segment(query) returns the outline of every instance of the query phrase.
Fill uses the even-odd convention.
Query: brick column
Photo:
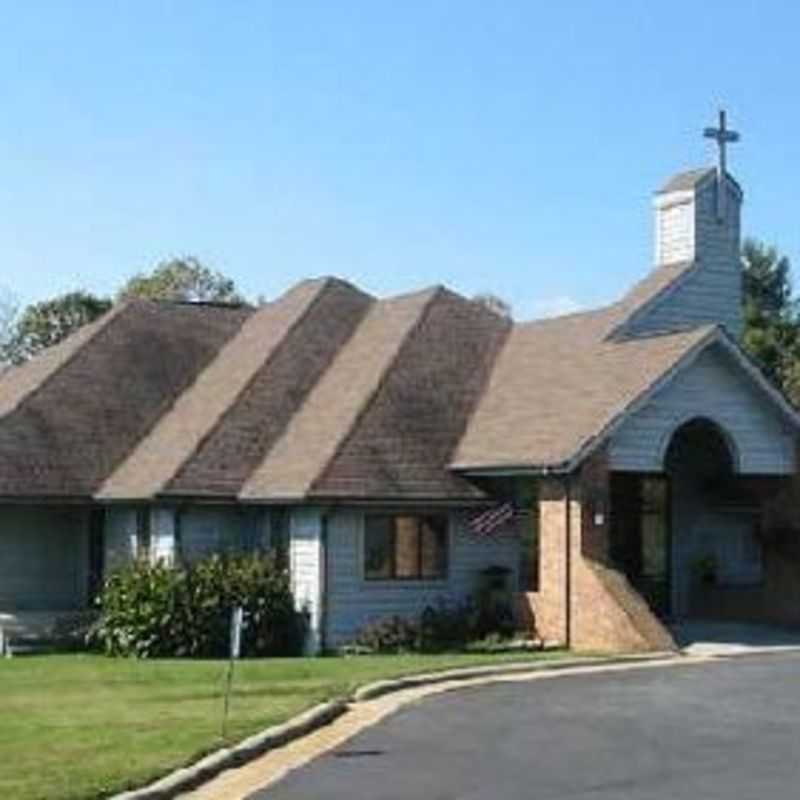
[[[568,635],[567,612],[568,607],[567,596],[568,587],[567,570],[567,542],[569,522],[566,483],[564,478],[544,478],[539,485],[539,587],[534,599],[536,625],[539,635],[546,640],[567,644]]]
[[[600,450],[583,465],[570,490],[570,503],[572,517],[570,571],[570,645],[577,650],[619,651],[668,650],[675,648],[671,636],[627,579],[610,561],[610,478],[606,453]]]

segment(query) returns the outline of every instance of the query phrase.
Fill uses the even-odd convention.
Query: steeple
[[[655,195],[655,260],[657,268],[692,264],[691,270],[682,281],[680,291],[670,293],[671,299],[662,303],[667,314],[660,312],[651,318],[646,327],[666,324],[666,317],[689,324],[704,322],[717,322],[725,325],[734,336],[738,336],[742,323],[740,232],[743,194],[738,182],[727,172],[727,145],[739,140],[739,134],[727,128],[725,111],[720,113],[719,127],[705,129],[702,134],[716,143],[718,148],[716,167],[707,167],[680,173],[671,178]]]
[[[740,216],[743,193],[735,179],[727,172],[721,180],[717,169],[709,167],[680,173],[671,178],[656,194],[654,202],[656,215],[655,262],[659,265],[690,261],[725,258],[738,266],[740,245]]]

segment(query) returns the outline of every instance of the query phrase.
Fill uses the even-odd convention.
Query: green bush
[[[359,632],[354,642],[355,648],[362,651],[377,653],[400,653],[420,650],[420,632],[419,625],[414,621],[398,616],[392,616],[368,623]]]
[[[511,638],[516,632],[510,608],[504,604],[486,602],[484,597],[478,596],[478,602],[468,601],[462,604],[449,604],[441,602],[435,606],[427,606],[418,617],[408,618],[393,616],[370,622],[361,629],[349,649],[358,652],[387,653],[410,652],[435,652],[465,650],[470,643],[493,637],[500,641]]]
[[[295,612],[287,568],[270,555],[216,555],[190,565],[172,565],[139,561],[115,572],[107,579],[98,599],[100,618],[90,634],[90,642],[111,656],[220,658],[228,655],[231,610],[239,605],[244,609],[245,619],[242,636],[242,655],[248,657],[297,654],[301,651],[305,628],[303,616]]]

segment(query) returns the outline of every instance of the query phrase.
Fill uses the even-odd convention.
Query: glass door
[[[670,546],[669,483],[667,476],[614,473],[611,482],[611,526],[610,553],[613,564],[623,572],[658,616],[665,617],[670,614],[670,579],[671,563]]]
[[[638,588],[653,610],[661,616],[668,616],[670,612],[670,546],[669,523],[669,484],[665,476],[642,477],[640,485],[640,545],[641,552]]]

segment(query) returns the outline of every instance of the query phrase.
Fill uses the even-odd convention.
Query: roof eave
[[[668,370],[610,421],[604,427],[596,436],[588,440],[585,444],[570,460],[570,471],[576,469],[610,439],[627,420],[631,416],[647,404],[655,394],[666,386],[681,372],[690,366],[703,351],[713,344],[720,344],[730,354],[771,401],[793,427],[800,431],[800,414],[789,402],[764,376],[756,365],[722,325],[715,325],[697,342]]]
[[[569,471],[569,461],[546,464],[522,463],[490,464],[471,464],[457,463],[449,466],[451,471],[470,477],[501,477],[529,475],[538,477],[542,477],[552,474],[562,474]]]

